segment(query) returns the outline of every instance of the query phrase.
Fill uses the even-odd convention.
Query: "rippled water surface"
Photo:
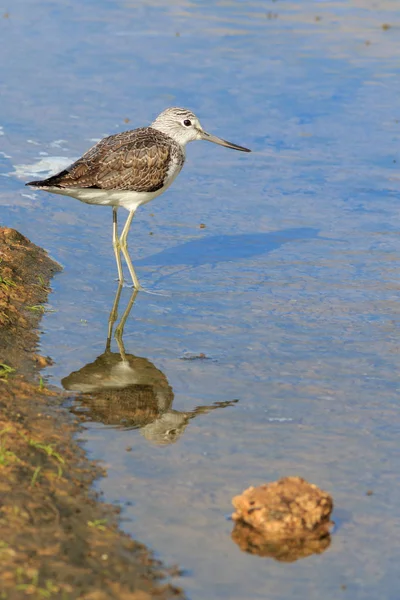
[[[68,388],[68,406],[86,420],[85,445],[90,455],[105,462],[109,476],[98,484],[107,500],[123,505],[123,528],[154,549],[163,562],[180,564],[186,574],[177,580],[192,600],[212,599],[397,599],[400,581],[398,536],[400,527],[399,440],[399,283],[400,229],[399,186],[400,81],[398,73],[400,11],[396,2],[349,1],[138,1],[14,0],[1,19],[2,59],[0,67],[0,198],[2,223],[19,229],[61,263],[65,270],[54,279],[50,312],[44,316],[41,351],[56,361],[46,374],[50,383]],[[122,289],[119,317],[130,307],[123,338],[106,350],[108,319],[117,290],[115,264],[111,244],[111,210],[29,190],[23,182],[65,166],[104,135],[148,123],[167,105],[184,105],[197,112],[207,130],[255,150],[246,155],[200,142],[189,146],[186,167],[169,192],[137,212],[130,234],[131,255],[144,286],[163,295],[140,294],[129,304],[131,289]],[[246,487],[290,474],[301,475],[334,495],[336,527],[327,551],[290,564],[247,554],[232,541],[231,498]]]

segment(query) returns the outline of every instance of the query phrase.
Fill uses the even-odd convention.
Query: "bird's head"
[[[193,112],[183,108],[172,107],[164,110],[155,120],[150,126],[155,129],[159,130],[172,138],[183,147],[189,142],[197,140],[204,140],[237,150],[246,152],[250,152],[250,150],[227,141],[206,132],[202,127],[199,120]]]

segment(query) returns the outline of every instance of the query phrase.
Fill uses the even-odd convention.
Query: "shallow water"
[[[130,234],[131,253],[143,285],[164,295],[139,294],[126,321],[123,343],[132,371],[118,369],[117,343],[99,370],[88,368],[97,381],[117,365],[105,385],[114,390],[118,381],[121,393],[88,401],[71,392],[67,404],[86,418],[85,448],[108,466],[108,477],[98,484],[107,500],[123,504],[123,528],[153,548],[164,562],[180,564],[186,575],[178,580],[191,599],[262,599],[321,598],[394,599],[399,596],[398,545],[400,486],[398,481],[399,315],[398,307],[400,239],[398,154],[400,125],[398,64],[400,15],[396,2],[339,1],[333,2],[189,2],[89,2],[17,0],[0,23],[3,59],[0,66],[1,115],[0,120],[0,201],[3,224],[19,229],[63,264],[64,270],[54,281],[51,310],[43,320],[42,352],[56,361],[45,375],[55,385],[97,359],[105,350],[109,315],[117,289],[111,241],[111,210],[24,189],[22,182],[67,164],[103,135],[149,122],[166,105],[186,105],[198,114],[207,130],[255,150],[249,156],[204,144],[191,144],[184,172],[166,194],[137,212]],[[245,487],[296,473],[328,490],[334,496],[336,526],[329,550],[290,565],[243,553],[231,539],[231,498]],[[142,381],[133,380],[143,370],[159,386],[155,401]],[[122,391],[133,384],[139,392],[134,412],[124,400]],[[120,317],[130,298],[130,289],[122,290]]]

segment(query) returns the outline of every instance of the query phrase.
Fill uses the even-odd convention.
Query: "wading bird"
[[[250,152],[250,150],[217,137],[204,131],[197,117],[187,109],[172,107],[163,111],[150,126],[112,135],[101,140],[68,168],[44,180],[28,182],[26,185],[54,193],[73,197],[85,203],[109,206],[113,207],[113,245],[117,265],[119,282],[124,282],[121,260],[121,251],[126,261],[135,289],[142,289],[134,269],[127,247],[127,236],[136,209],[163,193],[171,184],[182,169],[185,159],[185,146],[189,141],[204,140],[243,152]],[[120,236],[118,236],[117,211],[120,206],[127,209],[129,214]]]

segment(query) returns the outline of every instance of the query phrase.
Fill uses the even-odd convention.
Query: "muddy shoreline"
[[[118,508],[102,503],[92,489],[93,482],[105,473],[101,466],[88,460],[75,438],[81,424],[62,405],[65,398],[61,391],[46,389],[39,370],[51,362],[50,358],[40,356],[37,352],[39,337],[38,328],[48,295],[51,278],[61,268],[40,249],[15,230],[0,227],[0,536],[0,598],[14,599],[38,597],[97,600],[116,599],[184,598],[183,592],[166,581],[166,577],[177,572],[163,567],[146,547],[118,530]]]

